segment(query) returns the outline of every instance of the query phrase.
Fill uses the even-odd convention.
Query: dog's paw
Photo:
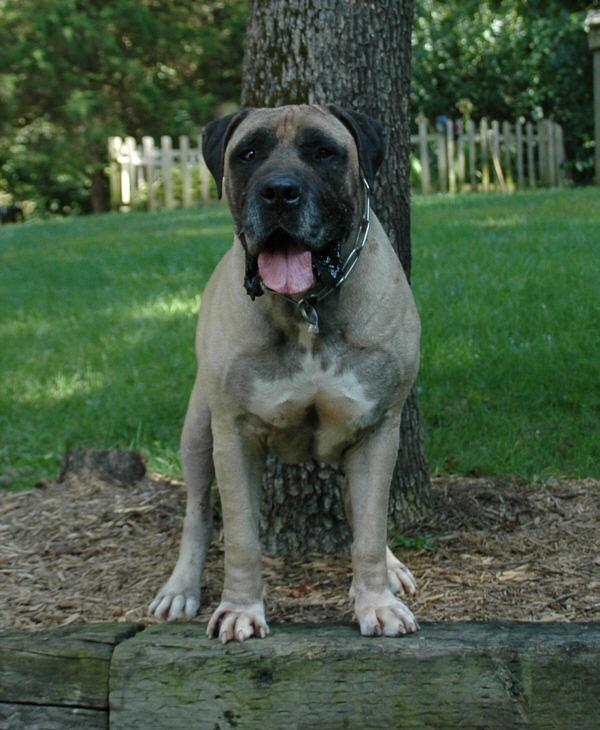
[[[208,624],[207,633],[209,638],[219,637],[220,641],[224,644],[234,639],[241,642],[253,636],[264,638],[270,633],[265,617],[263,601],[248,605],[241,605],[223,601],[213,614]]]
[[[388,577],[388,581],[391,592],[395,594],[402,594],[415,595],[417,587],[415,579],[410,570],[399,560],[395,556],[388,546],[386,549],[386,558]]]
[[[160,590],[148,607],[149,614],[157,619],[171,621],[179,619],[192,619],[197,615],[200,605],[200,583],[186,577],[180,576],[174,572],[171,577]]]
[[[420,628],[411,610],[388,590],[379,592],[367,591],[356,592],[355,609],[355,614],[359,622],[361,634],[365,636],[381,636],[392,637],[416,632]]]

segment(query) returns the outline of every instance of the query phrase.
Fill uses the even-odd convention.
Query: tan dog
[[[267,635],[258,531],[261,481],[267,449],[274,449],[286,463],[300,463],[311,458],[342,464],[345,474],[345,506],[353,531],[352,555],[354,608],[362,634],[394,636],[418,630],[416,618],[393,593],[415,591],[414,578],[385,545],[389,488],[398,451],[401,410],[418,370],[420,326],[414,300],[400,263],[369,204],[369,187],[384,155],[383,128],[367,116],[333,107],[291,106],[272,109],[246,109],[207,125],[202,152],[220,190],[224,186],[237,229],[235,241],[212,275],[203,296],[196,341],[198,372],[182,434],[182,462],[189,494],[179,558],[171,576],[149,607],[155,617],[170,619],[194,617],[200,605],[200,582],[211,533],[210,491],[215,472],[222,503],[225,543],[225,575],[222,599],[208,625],[208,636],[218,635],[223,642]]]

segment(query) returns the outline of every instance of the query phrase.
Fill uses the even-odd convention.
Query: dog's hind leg
[[[390,548],[386,546],[386,561],[389,587],[393,594],[401,594],[415,595],[417,587],[416,581],[412,573],[407,566],[402,563],[394,554]],[[343,484],[343,489],[344,507],[346,516],[351,529],[353,531],[352,507],[346,477]]]
[[[181,439],[181,458],[187,490],[187,504],[178,560],[171,576],[157,594],[149,607],[150,614],[160,619],[172,620],[182,618],[190,619],[197,614],[200,604],[201,577],[212,533],[211,487],[214,477],[214,469],[212,455],[212,440],[210,412],[198,379],[192,392]]]

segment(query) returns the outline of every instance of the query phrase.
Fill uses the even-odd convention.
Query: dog
[[[24,213],[22,208],[16,205],[11,205],[9,206],[0,206],[0,223],[3,224],[11,223],[24,222]]]
[[[173,573],[149,606],[150,615],[162,619],[193,618],[200,606],[200,582],[211,533],[210,489],[215,473],[222,504],[225,550],[225,576],[221,602],[209,621],[207,634],[224,642],[268,635],[263,598],[259,533],[260,490],[266,452],[273,449],[285,463],[301,463],[310,459],[341,464],[345,472],[344,503],[353,534],[352,550],[353,579],[350,593],[362,635],[398,636],[418,630],[417,620],[395,592],[415,593],[415,578],[385,545],[390,482],[397,457],[402,407],[418,372],[420,323],[412,293],[399,261],[370,204],[371,187],[386,150],[383,126],[366,115],[332,106],[299,105],[267,109],[245,109],[208,124],[203,135],[203,153],[220,195],[225,191],[236,228],[233,246],[220,261],[204,291],[196,338],[198,373],[190,399],[181,440],[182,465],[187,486],[187,504],[179,556]]]

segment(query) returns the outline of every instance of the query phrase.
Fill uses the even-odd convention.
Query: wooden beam
[[[458,189],[461,191],[465,189],[466,172],[465,149],[465,142],[464,123],[462,120],[458,120],[455,126],[457,137],[457,141],[456,145],[457,149],[457,165]]]
[[[199,135],[197,139],[199,153],[198,154],[199,175],[200,187],[200,194],[202,202],[206,204],[210,202],[210,185],[211,177],[210,172],[207,166],[202,153],[202,135]]]
[[[189,142],[189,138],[186,134],[179,137],[179,150],[182,185],[182,203],[183,207],[190,207],[192,204],[191,172],[189,164],[190,151]]]
[[[137,153],[137,147],[135,138],[129,136],[125,138],[125,147],[127,155],[127,162],[130,190],[130,205],[135,205],[138,197],[137,172],[135,161]]]
[[[526,127],[527,149],[527,165],[529,184],[532,188],[536,186],[535,153],[535,144],[533,126],[531,122],[527,122]]]
[[[133,624],[81,625],[37,632],[11,631],[0,633],[0,727],[4,730],[64,730],[109,728],[113,730],[193,728],[209,730],[231,728],[285,730],[292,728],[391,728],[404,727],[464,729],[482,727],[497,730],[536,730],[592,728],[600,692],[600,623],[423,623],[420,633],[395,639],[361,637],[356,627],[333,625],[272,625],[270,638],[226,645],[206,639],[204,622],[160,624],[145,629]]]
[[[477,177],[476,144],[475,125],[473,120],[469,119],[467,122],[467,131],[469,155],[469,173],[470,189],[473,191],[477,190]]]
[[[537,125],[537,143],[539,166],[540,181],[542,185],[549,184],[548,166],[547,147],[547,137],[546,132],[547,128],[544,120],[540,120]]]
[[[148,209],[152,211],[156,208],[156,201],[155,182],[156,178],[155,171],[156,167],[155,162],[155,150],[154,139],[149,136],[144,136],[142,140],[143,150],[143,156],[146,173],[147,201]]]
[[[108,142],[109,174],[110,205],[112,210],[119,210],[121,205],[121,193],[120,168],[118,158],[122,141],[120,137],[109,137]]]
[[[154,730],[191,727],[202,729],[238,727],[247,730],[284,730],[290,728],[449,728],[480,728],[541,730],[590,727],[590,718],[596,715],[600,686],[600,624],[562,624],[502,623],[425,623],[418,634],[395,639],[361,637],[355,627],[328,625],[274,625],[268,639],[224,646],[205,638],[203,625],[198,623],[154,626],[115,648],[111,673],[111,728],[117,730],[146,726]]]
[[[523,153],[523,125],[521,120],[516,121],[516,148],[517,170],[517,184],[519,189],[524,189],[524,176]]]
[[[162,135],[161,140],[162,180],[163,183],[165,207],[168,209],[174,208],[173,168],[173,154],[172,141],[171,137],[167,135]]]
[[[439,191],[445,193],[448,189],[448,162],[446,146],[446,136],[445,131],[437,131],[435,136],[437,148],[438,174],[438,187]]]
[[[446,143],[448,166],[448,188],[450,193],[456,193],[456,177],[455,156],[454,133],[454,124],[452,120],[448,119],[446,123]]]
[[[489,157],[488,123],[487,119],[482,118],[480,122],[480,135],[482,175],[482,187],[484,192],[489,192],[490,186]]]
[[[507,189],[513,191],[515,186],[514,183],[512,169],[512,136],[510,123],[507,121],[502,122],[502,135],[504,166],[504,173]]]
[[[117,624],[97,624],[71,626],[39,632],[5,631],[0,633],[0,727],[4,730],[23,728],[53,730],[108,727],[108,695],[110,662],[114,648],[120,642],[132,636],[141,628],[134,624]]]
[[[564,142],[563,129],[561,125],[557,124],[555,126],[556,154],[558,171],[558,184],[562,187],[565,182],[565,157]]]
[[[498,121],[494,120],[491,126],[491,153],[493,166],[498,183],[501,190],[505,192],[506,188],[505,177],[502,168],[500,157],[500,126]]]

